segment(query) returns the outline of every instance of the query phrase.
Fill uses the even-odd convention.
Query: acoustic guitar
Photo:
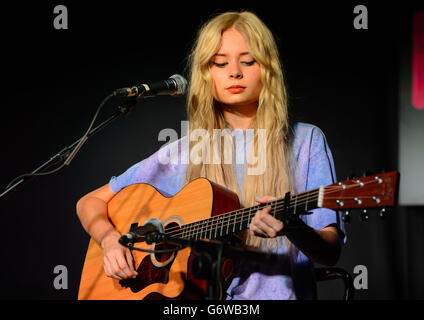
[[[393,171],[366,177],[350,179],[290,196],[267,203],[247,208],[240,208],[238,197],[235,193],[204,178],[195,179],[173,197],[166,197],[149,184],[133,184],[119,191],[108,204],[108,217],[113,226],[122,234],[127,233],[134,222],[142,226],[149,222],[159,222],[163,233],[171,237],[186,239],[218,239],[235,234],[247,229],[257,210],[271,205],[271,214],[279,219],[307,214],[315,208],[328,208],[336,210],[359,209],[394,206],[397,198],[399,172]],[[198,280],[192,274],[190,264],[192,258],[190,246],[172,253],[162,254],[136,251],[132,252],[138,276],[132,279],[118,280],[105,276],[102,263],[102,247],[91,238],[88,248],[81,276],[78,299],[93,299],[97,300],[112,299],[144,299],[173,298],[190,299],[201,298],[206,289],[205,280]],[[158,250],[167,247],[164,243],[153,244],[137,243],[137,247],[146,250]]]

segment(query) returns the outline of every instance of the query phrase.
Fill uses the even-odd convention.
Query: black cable
[[[152,253],[156,254],[161,253],[171,253],[176,252],[187,247],[188,246],[179,245],[178,247],[170,249],[163,249],[157,250],[143,249],[135,247],[133,243],[130,244],[126,243],[120,239],[119,242],[122,246],[126,247],[131,250],[134,250],[144,252]]]
[[[81,138],[78,143],[67,157],[60,166],[53,170],[46,172],[35,173],[31,173],[23,174],[15,178],[7,185],[5,189],[9,188],[12,184],[21,179],[26,178],[37,176],[42,176],[52,174],[62,169],[65,165],[69,165],[70,161],[74,158],[76,154],[79,150],[84,142],[87,140],[89,132],[90,132],[101,110],[108,100],[114,96],[114,92],[105,98],[100,104],[85,134]]]

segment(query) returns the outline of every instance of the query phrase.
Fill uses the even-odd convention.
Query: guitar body
[[[103,259],[101,246],[91,238],[88,248],[81,277],[78,299],[90,299],[101,300],[108,299],[119,300],[171,298],[192,299],[204,297],[206,286],[206,280],[197,280],[192,276],[190,268],[190,248],[185,248],[175,253],[167,254],[158,254],[136,251],[132,252],[138,276],[134,279],[118,280],[106,276],[103,269]],[[204,178],[198,178],[187,185],[173,197],[166,197],[149,184],[137,184],[131,185],[118,192],[108,204],[108,217],[113,226],[122,234],[127,233],[130,229],[131,224],[137,223],[141,226],[150,219],[159,219],[166,230],[178,228],[186,224],[197,222],[220,214],[239,209],[239,200],[235,193]],[[144,242],[135,244],[138,248],[154,250],[169,248],[165,244],[149,245]]]

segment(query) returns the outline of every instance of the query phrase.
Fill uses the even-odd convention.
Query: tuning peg
[[[375,172],[368,170],[364,170],[362,174],[362,177],[365,177],[375,174]]]
[[[380,209],[379,216],[380,219],[384,220],[387,213],[386,208],[384,207]]]
[[[367,209],[363,209],[361,212],[360,216],[360,220],[364,222],[368,221],[369,217],[368,214]]]
[[[351,174],[350,172],[346,178],[346,180],[348,180],[353,179],[357,177],[357,174],[355,172],[351,172]]]
[[[348,224],[348,222],[349,224],[351,220],[350,217],[350,213],[347,209],[346,212],[345,210],[342,216],[342,220],[343,222]]]

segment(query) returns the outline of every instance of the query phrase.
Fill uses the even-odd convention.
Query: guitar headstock
[[[321,207],[337,210],[360,209],[365,209],[363,213],[366,213],[366,208],[391,207],[395,206],[397,202],[399,179],[399,173],[396,171],[391,171],[386,173],[376,174],[365,177],[349,179],[325,187],[323,193]]]

